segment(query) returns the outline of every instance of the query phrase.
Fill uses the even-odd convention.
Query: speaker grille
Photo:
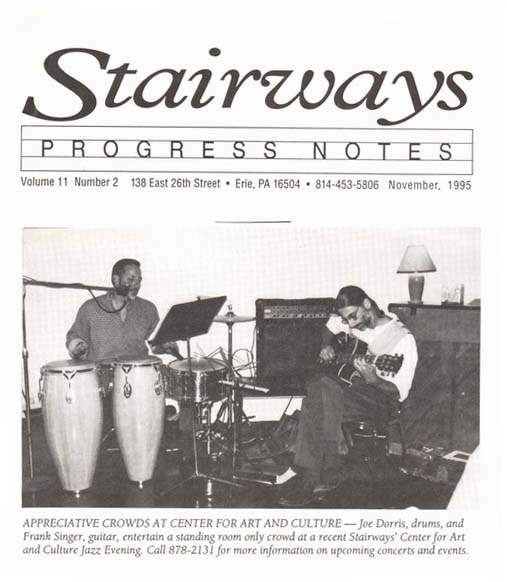
[[[334,298],[308,298],[306,299],[257,299],[256,304],[257,328],[257,378],[264,385],[270,388],[270,395],[303,394],[306,381],[318,371],[318,356],[320,349],[322,332],[334,304]]]

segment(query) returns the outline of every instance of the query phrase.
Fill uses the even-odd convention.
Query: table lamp
[[[424,285],[424,275],[421,273],[435,272],[436,268],[425,246],[423,245],[409,245],[406,250],[396,273],[410,273],[409,282],[409,303],[421,304]]]

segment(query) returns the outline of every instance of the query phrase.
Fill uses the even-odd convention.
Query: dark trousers
[[[386,423],[395,415],[398,404],[396,399],[387,396],[379,389],[360,381],[354,382],[350,387],[344,383],[326,375],[320,375],[311,380],[306,386],[307,395],[303,401],[299,426],[295,446],[295,465],[309,472],[314,479],[319,479],[323,471],[340,469],[344,455],[349,451],[342,429],[342,423],[357,420],[365,420],[382,423]]]

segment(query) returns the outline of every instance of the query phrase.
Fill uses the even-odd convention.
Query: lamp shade
[[[436,271],[436,267],[431,258],[425,246],[423,245],[409,245],[406,250],[396,273],[423,273]]]

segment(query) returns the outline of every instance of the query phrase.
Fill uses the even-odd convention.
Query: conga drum
[[[43,421],[47,443],[63,489],[75,492],[78,496],[80,491],[87,489],[92,485],[100,446],[103,414],[101,399],[95,363],[73,360],[50,362],[41,368],[39,399],[41,400]]]
[[[142,359],[119,359],[111,362],[114,370],[113,391],[113,419],[119,446],[129,479],[138,482],[141,488],[143,482],[152,479],[163,432],[164,415],[165,409],[164,390],[161,366],[162,362],[159,358],[150,356]]]

